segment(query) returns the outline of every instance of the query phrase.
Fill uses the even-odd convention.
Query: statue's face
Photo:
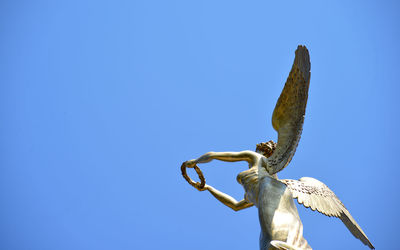
[[[256,150],[255,152],[262,155],[262,156],[267,157],[265,154],[266,153],[261,150]]]
[[[263,152],[261,150],[257,150],[256,148],[255,152],[260,154],[263,155]]]

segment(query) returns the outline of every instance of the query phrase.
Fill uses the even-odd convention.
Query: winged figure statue
[[[313,178],[303,177],[298,180],[278,179],[277,173],[285,168],[290,162],[294,154],[301,136],[307,102],[310,79],[310,60],[308,51],[305,46],[298,46],[293,65],[281,94],[278,100],[272,116],[272,124],[278,135],[277,143],[271,141],[257,144],[256,151],[226,152],[209,152],[196,159],[187,161],[182,164],[182,173],[187,181],[200,191],[208,190],[219,201],[236,211],[253,206],[257,206],[259,213],[259,219],[261,228],[260,245],[260,250],[275,249],[312,249],[303,236],[303,226],[293,200],[297,198],[297,202],[322,214],[339,218],[354,236],[370,248],[375,249],[366,235],[337,196],[323,183]],[[249,164],[249,169],[240,173],[237,177],[237,181],[244,187],[245,193],[244,199],[239,201],[207,184],[196,164],[209,162],[214,159],[230,162],[245,161]],[[195,168],[200,175],[201,183],[192,181],[186,174],[186,168]]]

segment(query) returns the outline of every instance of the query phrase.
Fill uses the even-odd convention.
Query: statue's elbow
[[[237,212],[243,209],[242,207],[236,206],[232,206],[231,209],[236,212]]]

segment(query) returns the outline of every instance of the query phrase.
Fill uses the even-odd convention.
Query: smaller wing
[[[341,219],[342,221],[353,235],[355,237],[361,240],[366,245],[372,249],[374,249],[374,247],[371,243],[366,235],[339,199],[325,184],[313,178],[308,177],[304,177],[298,180],[300,181],[295,180],[285,179],[280,181],[286,184],[291,191],[294,198],[297,198],[298,203],[303,204],[305,207],[310,208],[328,216],[333,216]]]

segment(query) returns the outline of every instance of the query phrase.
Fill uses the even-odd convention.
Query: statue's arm
[[[207,185],[204,187],[217,199],[222,203],[235,211],[237,211],[253,206],[254,204],[249,202],[244,199],[240,201],[238,201],[232,197],[218,190],[211,186]]]
[[[247,161],[250,165],[254,165],[260,156],[256,153],[252,151],[243,151],[239,152],[209,152],[201,156],[197,159],[185,162],[186,167],[192,168],[198,163],[207,163],[214,159],[229,162],[243,161]],[[238,201],[232,197],[220,191],[209,185],[205,185],[202,189],[195,187],[200,191],[208,190],[212,195],[222,203],[227,206],[231,208],[235,211],[237,211],[253,206],[253,203],[248,202],[244,199],[240,201]]]
[[[251,164],[255,162],[257,158],[258,157],[256,153],[252,151],[246,150],[247,151],[235,152],[209,152],[201,156],[197,159],[193,160],[193,164],[200,163],[205,163],[209,162],[214,159],[215,159],[228,162],[245,161],[246,161]]]

